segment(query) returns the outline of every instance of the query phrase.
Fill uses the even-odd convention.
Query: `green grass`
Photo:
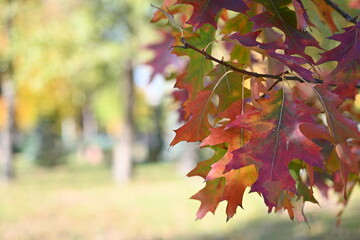
[[[359,202],[360,198],[358,189],[344,215],[342,227],[335,228],[335,211],[331,202],[322,202],[322,208],[311,206],[307,209],[311,230],[303,223],[291,222],[285,214],[272,214],[268,215],[260,197],[255,194],[245,196],[244,206],[245,210],[240,209],[233,219],[226,223],[225,210],[225,204],[221,204],[215,215],[209,214],[201,221],[195,221],[195,214],[200,202],[187,199],[202,187],[203,183],[201,179],[180,177],[174,165],[169,164],[149,165],[139,165],[134,172],[134,181],[119,186],[112,184],[110,171],[104,167],[85,166],[76,166],[60,168],[49,170],[21,167],[18,173],[18,179],[13,184],[0,186],[0,240],[131,240],[155,240],[166,239],[173,240],[184,239],[209,240],[242,239],[248,240],[259,239],[360,239],[360,232],[359,227],[360,219]]]

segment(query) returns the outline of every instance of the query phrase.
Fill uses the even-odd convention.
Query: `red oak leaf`
[[[260,78],[251,78],[250,82],[251,90],[251,101],[254,107],[261,109],[261,107],[258,103],[257,100],[264,94],[268,94],[268,90],[263,84],[264,79]]]
[[[242,114],[243,104],[243,100],[239,100],[237,101],[232,103],[231,106],[221,113],[217,116],[221,118],[226,118],[230,120],[230,121],[234,121],[238,115]],[[248,104],[245,104],[244,111],[249,112],[255,111],[258,110],[254,107]]]
[[[335,144],[346,143],[350,139],[360,140],[360,133],[357,127],[357,123],[344,116],[339,110],[339,106],[344,102],[339,96],[335,94],[330,92],[325,86],[316,86],[314,89],[320,100],[324,108],[325,113],[327,118],[327,123],[332,140]]]
[[[262,30],[264,41],[268,43],[271,42],[281,42],[283,37],[283,34],[281,34],[270,28],[266,28]],[[269,73],[276,75],[284,72],[285,71],[284,68],[285,68],[284,64],[280,63],[280,62],[273,59],[269,58],[268,63],[268,69]]]
[[[222,195],[221,201],[225,200],[228,202],[226,210],[227,216],[227,220],[233,217],[236,212],[238,206],[242,207],[243,195],[247,187],[251,187],[258,177],[258,174],[255,165],[251,165],[243,167],[239,169],[234,170],[224,173],[225,167],[231,159],[232,155],[229,153],[218,162],[212,165],[212,169],[209,173],[207,179],[209,180],[214,179],[225,178],[225,187],[224,191]]]
[[[359,161],[358,156],[351,151],[349,143],[349,140],[356,141],[360,141],[360,133],[357,127],[357,123],[349,119],[342,114],[338,109],[340,105],[343,101],[336,95],[327,90],[325,86],[316,86],[314,90],[319,98],[324,110],[326,117],[327,122],[327,126],[329,130],[331,144],[332,142],[335,147],[336,153],[340,160],[340,169],[342,173],[342,177],[345,187],[347,181],[348,175],[350,171],[358,174],[359,172],[358,165]],[[320,136],[324,136],[323,134]]]
[[[241,128],[225,129],[225,125],[220,127],[213,128],[210,130],[211,134],[204,139],[200,145],[200,147],[208,146],[208,145],[212,146],[217,145],[223,143],[228,143],[229,145],[228,150],[231,151],[236,149],[232,149],[233,147],[234,146],[238,146],[242,140],[243,141],[245,142],[248,138],[249,134],[247,134],[247,137],[243,136],[242,138],[241,135]]]
[[[218,196],[212,196],[211,200],[220,198],[220,202],[225,200],[228,202],[226,211],[228,220],[235,214],[238,206],[242,206],[242,200],[245,189],[253,184],[257,177],[257,171],[254,165],[243,167],[243,168],[224,173],[225,167],[230,161],[232,156],[231,152],[244,144],[249,139],[250,135],[248,131],[242,128],[235,128],[225,129],[225,126],[215,128],[211,129],[211,134],[203,140],[200,147],[209,146],[214,146],[219,145],[215,150],[219,150],[221,145],[226,144],[226,150],[220,149],[221,156],[216,152],[212,158],[202,163],[199,163],[195,169],[191,171],[190,176],[197,175],[206,178],[207,181],[212,181],[216,179],[221,179],[225,178],[225,186],[224,191],[212,194],[218,194]],[[242,109],[243,107],[241,101],[237,101],[231,105],[228,109],[221,113],[218,117],[222,117],[233,120],[240,114],[245,111],[254,111],[253,107],[249,105],[245,105],[244,111]],[[202,200],[202,207],[199,208],[198,217],[204,216],[204,209],[211,211],[214,205],[213,202],[207,203]],[[209,204],[211,206],[204,207]]]
[[[345,198],[346,198],[346,186],[348,181],[349,173],[352,172],[358,175],[359,171],[358,165],[360,160],[357,153],[352,150],[351,142],[360,141],[360,134],[357,128],[357,123],[349,119],[342,114],[339,109],[340,104],[343,102],[336,94],[332,93],[324,86],[317,86],[313,89],[319,99],[326,117],[327,127],[321,125],[307,124],[303,124],[300,128],[304,135],[311,139],[318,139],[318,143],[323,149],[322,153],[326,162],[326,167],[329,172],[333,173],[338,172],[341,180],[341,189],[343,189]],[[321,188],[325,185],[315,181],[315,185],[320,185]],[[327,140],[319,143],[319,139]]]
[[[183,31],[172,27],[171,34],[175,40],[165,38],[162,43],[149,47],[155,51],[155,59],[149,63],[154,69],[153,75],[166,72],[166,67],[173,57],[166,52],[174,44],[173,53],[188,61],[186,66],[177,77],[175,86],[180,90],[173,95],[181,104],[181,112],[184,125],[175,131],[176,135],[171,145],[184,141],[200,141],[200,147],[209,147],[215,152],[213,157],[198,164],[187,176],[201,176],[205,181],[205,187],[191,198],[201,201],[197,216],[198,220],[210,212],[214,213],[220,201],[227,201],[226,211],[228,220],[234,216],[238,207],[243,205],[243,196],[247,188],[262,195],[269,211],[286,209],[291,219],[306,220],[303,211],[304,201],[316,202],[312,187],[316,185],[325,195],[330,187],[337,193],[343,192],[345,200],[359,177],[360,157],[360,134],[358,127],[359,114],[352,108],[354,99],[356,85],[360,83],[360,23],[337,14],[337,24],[350,24],[342,33],[330,37],[329,44],[340,44],[329,51],[324,51],[318,43],[326,33],[318,31],[314,33],[305,31],[312,25],[302,0],[163,0],[162,10],[169,6],[168,13],[161,10],[155,14],[153,20],[157,21],[167,16],[175,26],[174,20],[169,14],[176,15],[176,20]],[[321,19],[333,32],[338,31],[331,14],[334,10],[323,0],[312,0]],[[315,66],[314,58],[315,48],[324,52]],[[336,61],[336,68],[327,71],[324,62]],[[213,41],[219,46],[212,51]],[[225,35],[224,42],[215,41]],[[304,169],[308,175],[305,181],[303,174]],[[285,67],[292,71],[289,75]]]
[[[241,146],[248,140],[250,136],[249,132],[241,128],[236,128],[224,129],[223,125],[222,127],[212,129],[211,134],[206,138],[204,140],[200,146],[213,145],[224,143],[228,143],[228,152],[218,161],[211,165],[211,169],[206,178],[207,181],[221,178],[225,178],[225,185],[224,192],[222,192],[221,201],[225,200],[228,201],[226,211],[228,221],[235,214],[238,206],[242,207],[242,200],[245,189],[253,184],[256,180],[258,176],[257,171],[254,165],[247,166],[224,173],[225,168],[232,158],[232,151]]]
[[[284,54],[279,54],[273,49],[268,49],[267,52],[268,56],[269,56],[278,61],[286,66],[291,70],[297,73],[303,78],[308,80],[312,80],[313,79],[312,72],[309,70],[301,66],[302,65],[308,63],[304,58],[295,56],[291,56]],[[261,46],[264,47],[264,45]]]
[[[285,48],[285,55],[292,55],[297,54],[301,56],[307,60],[310,64],[314,63],[313,59],[307,54],[305,52],[305,48],[309,46],[320,48],[319,43],[306,31],[302,31],[298,30],[294,27],[288,22],[284,21],[285,18],[278,14],[279,16],[274,15],[269,12],[264,12],[251,18],[254,23],[253,30],[254,31],[265,28],[277,27],[285,33],[285,42],[284,40]]]
[[[340,34],[336,34],[328,38],[340,42],[340,45],[331,50],[328,51],[321,54],[321,58],[318,60],[317,64],[321,64],[325,62],[332,61],[337,61],[340,63],[342,59],[355,50],[357,52],[359,51],[360,41],[359,43],[360,37],[358,33],[360,29],[360,23],[357,23],[357,24],[351,27],[345,28],[345,32]],[[342,67],[344,66],[337,66],[337,68]],[[345,65],[345,62],[341,64]],[[359,55],[356,56],[359,57]]]
[[[261,99],[257,102],[263,107],[260,111],[253,113],[238,116],[236,120],[228,125],[228,127],[243,127],[249,130],[252,135],[248,143],[233,152],[233,158],[227,166],[225,170],[229,171],[233,169],[237,169],[254,163],[259,169],[259,177],[252,187],[252,191],[260,192],[264,197],[265,202],[269,208],[269,211],[276,206],[281,191],[286,190],[296,193],[295,182],[289,172],[288,165],[294,159],[300,159],[313,166],[322,167],[322,160],[320,156],[320,152],[321,148],[304,136],[299,128],[300,124],[308,122],[313,123],[314,121],[311,115],[315,113],[313,109],[296,100],[291,100],[291,97],[280,90],[271,95],[269,99]]]
[[[305,30],[308,25],[313,25],[310,21],[307,13],[301,0],[292,0],[293,5],[295,10],[297,23],[297,29],[301,30]]]
[[[201,140],[210,134],[209,129],[212,127],[208,121],[208,113],[214,113],[214,107],[211,101],[211,97],[212,91],[205,90],[199,93],[198,93],[195,99],[191,101],[184,104],[184,110],[190,115],[189,119],[183,126],[176,130],[175,129],[176,135],[172,141],[170,145],[173,146],[179,142],[184,141],[191,142],[195,142]]]
[[[224,126],[210,129],[210,135],[204,139],[199,147],[220,145],[226,142],[230,148],[232,148],[239,143],[241,132],[239,129],[232,129],[229,131],[225,131]],[[211,170],[211,165],[217,162],[227,153],[228,147],[213,147],[215,152],[213,157],[205,161],[199,162],[197,165],[187,176],[199,176],[205,179]],[[233,102],[231,106],[221,113],[217,115],[217,118],[224,119],[229,119],[229,121],[234,121],[237,115],[241,114],[243,107],[242,100],[237,100],[239,101]],[[257,110],[248,104],[244,107],[248,110],[245,111],[253,111]],[[245,131],[243,142],[248,141],[249,135]]]
[[[344,28],[345,32],[340,34],[336,34],[329,39],[335,40],[340,42],[340,45],[328,51],[321,54],[321,57],[317,63],[317,64],[321,64],[330,61],[336,61],[339,63],[336,67],[329,75],[326,80],[326,83],[331,84],[335,84],[337,87],[335,92],[339,94],[344,97],[354,98],[356,85],[360,80],[360,21],[355,26]]]
[[[281,42],[273,42],[262,44],[255,39],[260,35],[261,31],[254,32],[242,35],[236,33],[230,36],[231,39],[234,39],[244,46],[249,47],[253,50],[266,55],[285,65],[291,70],[297,73],[302,77],[309,80],[313,79],[312,72],[305,68],[300,65],[306,64],[307,60],[301,57],[286,55],[288,54],[280,54],[276,52],[276,50],[285,48]]]
[[[224,124],[219,127],[213,128],[209,131],[212,133],[204,139],[200,145],[200,147],[209,146],[207,145],[213,146],[218,145],[224,143],[228,144],[226,149],[230,152],[236,149],[243,145],[247,142],[250,136],[247,130],[242,128],[225,128],[228,121],[227,121],[222,123]],[[217,115],[217,117],[230,120],[229,121],[234,121],[237,117],[237,116],[241,115],[245,113],[251,113],[259,110],[248,104],[243,104],[241,100],[235,102],[227,109],[221,113]]]
[[[210,129],[211,133],[204,139],[200,145],[200,147],[208,146],[208,145],[212,146],[217,145],[224,143],[228,144],[226,149],[230,152],[238,148],[248,141],[250,135],[246,129],[240,128],[226,128],[226,123],[222,126]],[[226,119],[235,120],[237,115],[241,115],[245,113],[252,112],[258,110],[252,106],[246,103],[243,110],[243,105],[240,100],[232,104],[229,108],[217,116],[224,117]]]
[[[230,10],[237,12],[241,12],[244,13],[249,10],[248,6],[246,4],[243,0],[196,0],[198,1],[192,0],[178,0],[176,4],[191,4],[194,8],[193,13],[191,17],[186,23],[193,25],[194,29],[198,29],[204,24],[208,23],[212,25],[217,29],[217,23],[215,19],[219,11],[224,8]]]

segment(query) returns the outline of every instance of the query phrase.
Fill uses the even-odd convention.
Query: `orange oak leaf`
[[[225,185],[225,178],[219,178],[207,181],[206,182],[206,186],[196,194],[190,198],[193,199],[198,200],[202,203],[197,213],[197,219],[201,219],[205,216],[207,212],[210,212],[215,213],[215,211],[220,201],[221,201],[222,195],[224,191]]]
[[[176,135],[172,141],[170,145],[173,146],[179,142],[184,141],[191,142],[195,142],[201,140],[210,134],[209,130],[211,126],[208,120],[208,114],[214,113],[214,106],[211,100],[211,91],[205,90],[200,92],[193,101],[188,102],[184,105],[184,109],[186,112],[191,114],[189,120],[181,127],[175,131]]]
[[[202,164],[199,163],[195,169],[191,173],[191,175],[195,174],[204,177],[204,172],[206,172],[206,181],[212,181],[216,179],[225,179],[225,184],[224,191],[219,193],[221,201],[227,200],[227,206],[226,211],[228,220],[233,217],[238,206],[242,207],[242,203],[243,195],[247,187],[251,186],[258,177],[257,170],[254,165],[244,167],[224,173],[225,167],[230,161],[232,157],[232,151],[243,145],[250,138],[250,134],[246,129],[233,127],[234,128],[225,129],[225,125],[211,129],[211,134],[204,139],[199,147],[210,146],[217,146],[222,144],[226,144],[225,149],[221,151],[222,153],[221,158],[215,153],[213,158],[206,161]],[[220,114],[220,117],[225,117],[233,121],[237,115],[243,112],[254,111],[253,107],[249,105],[245,105],[242,111],[243,106],[241,101],[237,101],[226,110]],[[206,204],[203,201],[202,204]]]
[[[337,27],[332,16],[333,9],[324,1],[322,0],[310,0],[313,2],[316,9],[319,15],[321,20],[329,27],[332,33],[334,33],[338,31]]]

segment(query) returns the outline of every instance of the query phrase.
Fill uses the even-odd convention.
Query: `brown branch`
[[[357,17],[352,17],[347,13],[331,0],[324,0],[328,6],[329,5],[331,7],[341,15],[346,19],[344,20],[346,20],[355,24],[357,24]]]
[[[215,62],[224,66],[236,72],[240,72],[241,73],[252,77],[261,78],[265,78],[276,79],[276,81],[269,87],[268,91],[272,90],[276,85],[284,79],[290,81],[306,82],[310,83],[323,84],[323,80],[316,78],[312,80],[311,80],[300,78],[296,76],[285,76],[283,75],[287,73],[282,73],[277,75],[267,74],[262,74],[245,70],[243,69],[238,68],[228,63],[218,59],[214,57],[205,51],[198,48],[189,43],[184,39],[186,38],[181,38],[180,42],[184,45],[182,46],[173,46],[176,47],[180,47],[186,49],[191,49],[203,55],[205,58]],[[356,88],[360,89],[360,84],[356,84]],[[337,86],[332,84],[331,84],[328,86]]]
[[[277,75],[267,74],[262,74],[245,70],[243,69],[238,68],[228,63],[218,59],[214,57],[205,51],[198,48],[189,43],[183,38],[181,38],[181,42],[184,45],[180,47],[187,49],[191,49],[201,54],[207,59],[211,60],[228,68],[236,72],[240,72],[241,73],[252,77],[261,78],[265,78],[276,79],[280,81],[282,80],[282,77],[283,73]],[[285,76],[284,79],[302,82],[307,81],[305,82],[313,83],[317,83],[322,84],[323,82],[322,80],[318,79],[311,80],[303,79],[300,78],[295,76]]]

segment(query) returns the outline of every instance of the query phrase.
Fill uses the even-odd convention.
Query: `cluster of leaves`
[[[317,187],[325,196],[333,188],[345,204],[359,178],[360,135],[357,124],[360,114],[356,110],[354,103],[360,78],[360,23],[330,0],[312,0],[305,3],[317,9],[318,16],[310,16],[302,0],[165,0],[153,17],[154,22],[168,18],[172,26],[160,28],[165,37],[163,42],[151,46],[157,53],[154,60],[150,62],[156,72],[172,76],[167,70],[168,65],[177,65],[186,58],[187,68],[177,68],[175,97],[181,104],[181,114],[184,124],[177,130],[171,146],[183,141],[200,143],[200,147],[209,147],[215,151],[211,159],[201,162],[187,176],[201,176],[207,185],[191,198],[202,201],[196,218],[203,218],[207,212],[214,212],[220,202],[227,200],[226,214],[229,220],[235,214],[238,206],[242,207],[242,199],[246,188],[261,195],[269,211],[286,210],[291,218],[304,220],[303,207],[306,201],[317,203],[312,190]],[[312,19],[319,18],[332,34],[327,41],[341,43],[328,51],[317,42],[322,36]],[[340,26],[332,17],[336,14],[341,17],[345,26]],[[333,61],[337,62],[336,68],[330,69]],[[215,54],[223,56],[216,59]]]

